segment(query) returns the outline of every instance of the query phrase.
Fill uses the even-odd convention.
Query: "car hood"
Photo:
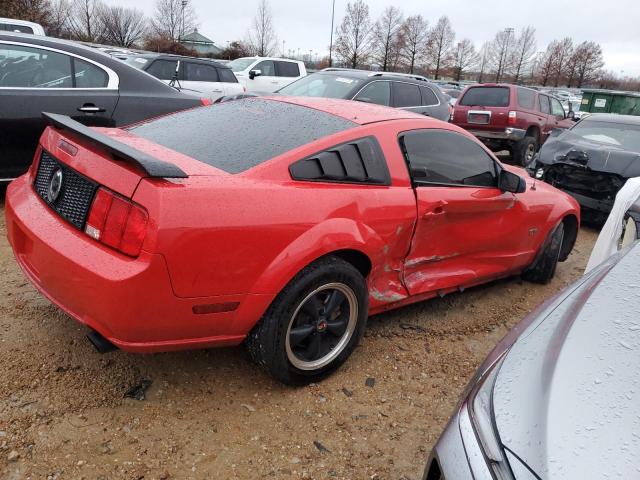
[[[595,171],[618,174],[624,177],[631,177],[640,176],[640,153],[628,151],[611,145],[586,139],[568,130],[549,138],[541,147],[538,158],[538,163],[549,165],[560,163],[572,164],[576,166],[590,169]],[[586,153],[588,160],[584,162],[578,162],[567,159],[567,154],[573,151]]]
[[[640,244],[636,243],[628,253],[612,266],[613,259],[588,274],[583,284],[576,289],[541,322],[534,322],[515,343],[507,354],[496,379],[493,398],[496,427],[503,445],[531,468],[541,478],[607,478],[614,475],[618,478],[638,478],[640,451],[640,318],[637,313],[640,306]]]

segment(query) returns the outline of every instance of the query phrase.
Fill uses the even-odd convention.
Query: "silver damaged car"
[[[629,247],[615,254],[527,317],[508,334],[487,358],[470,383],[459,406],[432,452],[424,474],[424,480],[543,479],[640,479],[640,314],[640,243],[636,241]]]

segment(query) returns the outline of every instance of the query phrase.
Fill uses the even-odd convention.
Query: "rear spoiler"
[[[60,130],[67,130],[72,133],[80,136],[106,150],[114,157],[134,164],[141,168],[149,177],[158,178],[187,178],[188,176],[185,172],[175,165],[155,158],[88,127],[74,120],[68,116],[58,114],[43,112],[42,115],[47,123]]]

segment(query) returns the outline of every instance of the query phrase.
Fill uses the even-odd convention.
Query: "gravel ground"
[[[555,278],[548,286],[535,285],[513,278],[370,318],[365,338],[344,367],[321,384],[289,389],[274,382],[249,363],[242,348],[145,355],[114,352],[100,356],[85,338],[86,330],[38,294],[19,271],[6,240],[3,204],[0,200],[0,273],[3,284],[0,309],[0,478],[93,479],[253,479],[257,478],[420,479],[430,449],[442,430],[470,376],[486,354],[511,327],[540,302],[581,275],[596,237],[594,230],[581,229],[576,248],[566,263],[560,264]],[[123,397],[126,391],[143,380],[152,381],[143,401]]]

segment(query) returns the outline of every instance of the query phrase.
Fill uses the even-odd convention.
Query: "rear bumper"
[[[510,141],[519,141],[523,139],[526,135],[526,131],[522,129],[512,128],[509,127],[499,131],[483,130],[476,130],[470,129],[469,131],[475,136],[481,139],[501,140]]]
[[[5,209],[8,237],[18,263],[31,282],[50,300],[75,319],[97,331],[115,345],[124,350],[138,352],[164,351],[215,346],[236,345],[244,340],[247,325],[260,318],[265,305],[271,299],[261,295],[231,295],[193,298],[181,298],[174,295],[164,256],[143,251],[137,259],[128,258],[96,242],[63,220],[41,201],[32,189],[29,174],[11,183],[7,191]],[[236,310],[219,313],[193,314],[194,305],[207,305],[237,302]]]

